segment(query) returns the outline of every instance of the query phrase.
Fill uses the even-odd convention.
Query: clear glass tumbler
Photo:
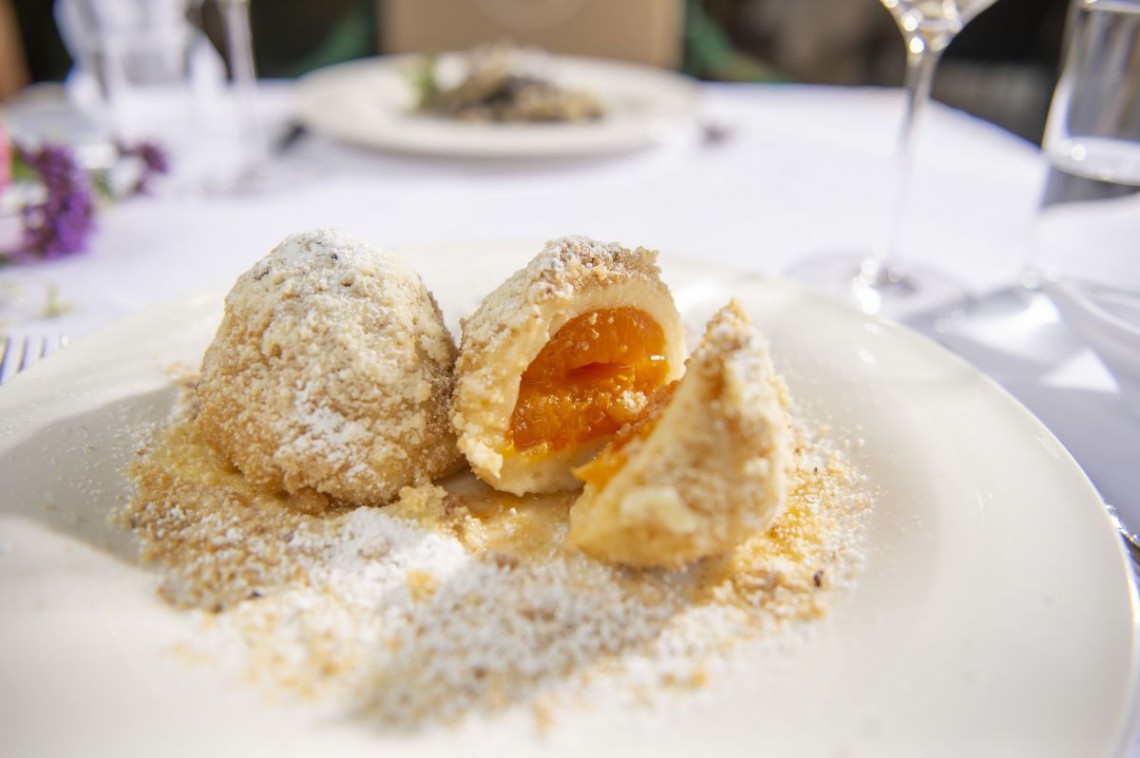
[[[1118,381],[1126,398],[1140,413],[1140,0],[1073,0],[1067,31],[1067,52],[1050,111],[1043,146],[1049,167],[1037,222],[1034,249],[1027,276],[1029,285],[1039,287],[1053,300],[1065,321],[1086,339]]]
[[[173,186],[186,191],[226,191],[240,183],[253,167],[264,160],[264,141],[252,107],[254,82],[249,40],[246,0],[212,0],[219,10],[234,77],[229,83],[223,58],[204,32],[203,0],[57,0],[55,12],[60,30],[76,64],[67,85],[72,102],[100,124],[113,139],[128,142],[153,139],[171,156]]]

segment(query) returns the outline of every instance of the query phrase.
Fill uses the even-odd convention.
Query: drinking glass
[[[928,104],[935,70],[942,53],[959,31],[980,12],[992,5],[995,0],[880,0],[894,17],[904,39],[906,52],[905,109],[890,170],[889,187],[885,198],[886,226],[877,244],[865,254],[811,259],[788,270],[789,275],[816,287],[840,292],[852,299],[864,312],[903,315],[929,304],[946,304],[962,293],[957,286],[936,272],[907,265],[900,254],[899,239],[914,160],[916,126]]]
[[[1117,380],[1125,400],[1140,415],[1140,0],[1073,0],[1067,30],[1067,52],[1046,125],[1043,148],[1049,167],[1036,225],[1034,248],[1025,283],[1044,291],[1056,305],[1064,320],[1094,349]]]
[[[224,62],[204,32],[203,0],[57,0],[54,10],[61,33],[76,64],[68,79],[68,92],[74,103],[104,129],[108,139],[129,142],[149,139],[160,144],[170,156],[173,183],[180,189],[213,191],[230,187],[264,159],[265,142],[255,116],[253,98],[254,83],[247,14],[248,0],[211,0],[219,9],[233,81],[228,88]]]
[[[242,156],[242,170],[234,179],[235,188],[245,190],[261,188],[267,181],[270,154],[265,128],[260,119],[257,104],[257,82],[249,17],[251,0],[216,0],[221,11],[222,23],[225,35],[225,47],[230,66],[235,112],[234,117],[238,125],[239,146]],[[194,0],[200,3],[204,0]]]

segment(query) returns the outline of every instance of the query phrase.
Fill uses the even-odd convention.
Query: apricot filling
[[[663,328],[643,311],[630,306],[592,311],[573,318],[560,328],[522,375],[517,402],[510,421],[509,434],[513,449],[531,454],[551,452],[612,435],[623,425],[639,417],[645,409],[649,397],[664,381],[669,372]]]
[[[625,450],[626,446],[632,441],[647,438],[654,429],[662,411],[668,404],[680,381],[674,381],[658,388],[650,398],[642,414],[630,424],[622,427],[612,441],[592,460],[573,470],[574,476],[583,482],[591,485],[600,490],[624,467],[628,459]]]

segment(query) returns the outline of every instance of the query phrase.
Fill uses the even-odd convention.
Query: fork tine
[[[66,334],[55,337],[43,337],[41,342],[40,351],[40,358],[46,357],[69,346],[70,342],[70,338]]]
[[[59,349],[67,347],[71,342],[65,334],[55,337],[44,336],[16,338],[11,335],[0,335],[0,385]]]
[[[20,350],[20,356],[16,371],[18,373],[29,367],[34,360],[34,356],[32,352],[32,342],[31,338],[26,337],[21,341]]]
[[[5,334],[2,338],[2,346],[0,346],[0,383],[4,382],[5,374],[5,368],[9,365],[8,361],[11,343],[11,338]]]

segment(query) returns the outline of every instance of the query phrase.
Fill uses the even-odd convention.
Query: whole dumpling
[[[448,416],[456,348],[438,307],[419,277],[402,263],[337,230],[317,230],[290,236],[239,278],[226,298],[224,318],[203,360],[201,379],[197,385],[198,421],[203,436],[256,485],[293,494],[317,493],[344,504],[379,505],[393,499],[402,487],[449,473],[462,460]]]

